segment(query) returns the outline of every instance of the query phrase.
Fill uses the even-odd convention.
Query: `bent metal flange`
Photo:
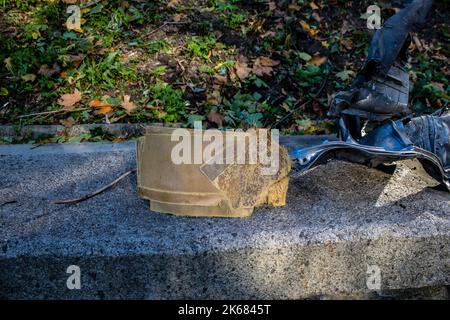
[[[340,121],[341,136],[343,141],[330,142],[326,141],[323,144],[307,148],[301,148],[293,151],[289,154],[294,160],[294,166],[295,170],[293,175],[307,171],[321,164],[326,163],[332,159],[341,160],[366,165],[370,167],[376,167],[381,164],[390,163],[402,160],[411,159],[418,159],[421,163],[427,173],[433,178],[444,186],[450,192],[450,163],[443,163],[449,156],[445,150],[450,148],[449,139],[449,131],[447,126],[441,133],[440,138],[445,140],[446,144],[440,144],[444,146],[444,151],[439,158],[437,154],[414,145],[406,133],[408,128],[404,126],[403,121],[391,121],[387,124],[374,130],[358,142],[350,135],[342,118]],[[374,141],[379,143],[374,145],[365,144]],[[429,132],[422,132],[423,135],[429,137]]]

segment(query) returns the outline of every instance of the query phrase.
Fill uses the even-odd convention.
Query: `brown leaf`
[[[217,124],[217,125],[219,128],[223,126],[223,121],[225,117],[221,114],[217,112],[211,111],[208,115],[207,117],[210,122]]]
[[[344,38],[340,40],[341,45],[347,50],[353,50],[351,49],[355,46],[354,45],[352,38]]]
[[[294,3],[292,3],[288,5],[288,10],[291,11],[297,11],[301,10],[301,7],[298,5]]]
[[[92,100],[89,104],[90,107],[95,108],[99,108],[108,106],[110,107],[113,105],[106,103],[105,104],[102,100],[98,99],[94,99],[96,100]]]
[[[319,114],[322,118],[323,114],[323,111],[321,107],[320,103],[319,103],[315,100],[313,100],[312,104],[312,108],[314,112],[314,113]]]
[[[318,31],[314,29],[312,29],[308,23],[303,20],[299,22],[300,23],[303,29],[309,34],[311,38],[315,39],[317,37]]]
[[[85,57],[85,55],[80,53],[81,54],[76,55],[72,55],[70,56],[72,63],[73,67],[76,68],[81,64]]]
[[[170,0],[168,4],[166,5],[166,9],[174,9],[180,2],[180,0]]]
[[[262,66],[271,67],[276,66],[280,64],[280,61],[269,59],[271,58],[264,57],[260,57],[260,62]]]
[[[207,101],[208,105],[218,105],[221,98],[221,86],[219,85],[213,85],[213,91],[207,94]]]
[[[60,72],[60,68],[56,62],[51,68],[46,64],[42,65],[39,70],[38,73],[39,75],[44,76],[51,77],[56,74]]]
[[[62,95],[58,101],[58,104],[62,105],[64,109],[69,109],[81,100],[82,95],[81,92],[76,89],[75,89],[74,93]]]
[[[433,82],[430,84],[436,89],[439,91],[445,92],[444,84],[443,83]]]
[[[129,115],[134,109],[135,111],[136,107],[133,102],[130,101],[131,97],[129,95],[125,95],[124,94],[122,103],[121,105],[126,111]]]
[[[62,71],[60,75],[61,78],[66,79],[68,76],[68,72],[66,71]]]
[[[308,64],[312,64],[318,66],[322,65],[324,63],[328,60],[328,58],[323,56],[318,55],[314,55],[311,60],[308,61]]]
[[[12,61],[11,57],[7,57],[9,58],[4,59],[4,63],[6,68],[8,69],[12,68]]]
[[[223,85],[227,83],[227,76],[215,75],[214,79],[214,83],[217,84]]]
[[[255,74],[259,76],[271,75],[273,71],[273,66],[277,66],[280,62],[266,57],[260,57],[258,58],[257,58],[253,66],[252,71]]]
[[[418,35],[413,35],[413,42],[418,50],[421,51],[423,51],[423,46],[421,42],[417,36]]]
[[[242,62],[238,60],[235,65],[236,73],[240,80],[242,81],[246,79],[249,75],[251,71],[251,68],[249,68],[247,63],[246,62]]]
[[[61,119],[59,122],[64,126],[68,128],[71,128],[75,123],[75,119],[74,121],[73,117],[70,117],[66,119]]]
[[[348,32],[352,30],[352,28],[347,20],[344,20],[340,31],[342,35],[344,35]]]
[[[314,1],[310,2],[309,4],[312,10],[318,10],[320,9],[318,5],[314,3]]]
[[[268,6],[269,4],[269,10],[271,11],[275,11],[277,9],[277,5],[275,1],[269,1]]]
[[[73,55],[65,55],[63,58],[63,67],[71,66],[74,68],[76,68],[81,64],[85,57],[85,55],[80,53],[81,54]]]
[[[176,13],[178,14],[174,14],[173,17],[173,21],[175,22],[179,22],[186,18],[186,14]]]
[[[110,106],[106,106],[99,108],[96,112],[97,114],[106,115],[110,113],[111,111],[112,113],[112,107]]]
[[[323,19],[317,12],[313,12],[312,15],[312,16],[315,21],[320,23]]]
[[[273,31],[268,31],[266,32],[260,36],[263,39],[267,37],[275,37],[276,35],[277,34]]]
[[[96,100],[92,100],[89,104],[89,106],[96,109],[96,113],[101,115],[105,115],[111,112],[112,110],[112,105],[104,102],[103,101],[99,99],[94,99]]]

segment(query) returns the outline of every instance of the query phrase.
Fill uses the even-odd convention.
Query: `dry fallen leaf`
[[[63,71],[60,73],[60,77],[64,79],[66,79],[68,76],[68,72],[67,71]]]
[[[269,1],[268,6],[269,4],[269,10],[272,11],[276,10],[277,9],[277,5],[275,1]]]
[[[36,75],[32,74],[28,74],[24,75],[20,78],[26,82],[34,82],[36,78]]]
[[[9,69],[12,67],[12,61],[11,57],[7,57],[9,58],[4,59],[4,63],[6,68]]]
[[[301,7],[298,5],[294,3],[292,3],[288,5],[288,10],[291,11],[297,11],[301,10]]]
[[[174,14],[173,17],[173,21],[175,22],[179,22],[186,18],[186,14],[176,13],[178,14]]]
[[[66,119],[62,119],[59,121],[64,127],[71,128],[75,123],[75,119],[74,121],[73,117],[70,117]]]
[[[76,55],[67,55],[63,56],[63,67],[72,66],[73,68],[77,68],[82,62],[84,60],[85,56],[85,55],[80,53]]]
[[[276,66],[280,64],[280,61],[269,59],[271,58],[263,57],[259,57],[261,65],[268,67],[271,67]]]
[[[166,9],[174,9],[180,2],[180,0],[170,0],[168,4],[166,5]]]
[[[344,20],[340,31],[342,35],[344,35],[348,32],[352,30],[352,28],[347,20]]]
[[[266,32],[260,36],[263,39],[267,37],[275,37],[276,35],[277,34],[273,31],[268,31]]]
[[[318,66],[319,66],[325,63],[328,59],[328,58],[323,56],[317,55],[316,55],[312,57],[311,60],[308,61],[308,64],[312,64]]]
[[[318,31],[314,29],[312,29],[308,23],[303,20],[299,22],[300,23],[302,27],[310,36],[310,37],[315,39],[317,37]]]
[[[320,9],[318,5],[314,3],[314,1],[310,2],[309,4],[312,10],[318,10]]]
[[[52,67],[51,68],[46,64],[42,65],[39,70],[38,73],[40,75],[44,76],[51,77],[56,74],[60,72],[60,68],[57,63],[54,63]]]
[[[96,100],[92,100],[89,104],[90,107],[95,108],[99,108],[107,106],[111,107],[113,105],[103,102],[103,101],[99,99],[94,99]]]
[[[225,117],[221,114],[217,112],[211,111],[208,115],[207,117],[210,122],[217,124],[217,125],[220,129],[223,125],[223,121]]]
[[[70,56],[72,64],[73,67],[76,68],[81,64],[85,57],[85,55],[80,53],[81,54],[76,55],[72,55]]]
[[[124,94],[122,103],[121,105],[126,111],[129,115],[134,109],[135,111],[136,107],[133,102],[130,101],[131,97],[129,95],[125,95]]]
[[[251,71],[251,68],[249,68],[246,62],[242,62],[238,60],[235,65],[236,73],[240,80],[245,80],[249,75]]]
[[[207,96],[207,101],[208,105],[218,105],[221,98],[221,86],[219,85],[213,85],[213,91],[208,93]]]
[[[313,19],[317,22],[320,23],[323,19],[315,10],[312,14]]]
[[[82,95],[81,92],[76,89],[75,89],[74,93],[69,94],[65,94],[61,96],[58,102],[58,104],[62,105],[64,108],[65,109],[69,109],[81,100]]]
[[[418,35],[413,35],[412,40],[413,38],[413,42],[418,50],[421,51],[423,51],[423,46],[421,42],[417,36]]]
[[[354,45],[352,38],[343,38],[340,40],[340,44],[345,48],[343,49],[349,50],[353,50],[351,49],[355,46]]]
[[[266,57],[260,57],[258,58],[257,58],[254,64],[252,69],[253,73],[259,76],[270,75],[272,74],[273,70],[273,66],[277,66],[280,62]]]
[[[112,107],[110,106],[106,106],[99,108],[96,112],[97,114],[106,115],[110,113],[111,111],[112,113]]]
[[[96,109],[96,113],[98,114],[105,115],[111,112],[112,110],[112,105],[107,103],[104,103],[102,100],[98,99],[94,99],[96,100],[92,100],[89,104],[89,106]]]
[[[433,87],[439,91],[445,92],[444,84],[442,83],[435,82],[431,82],[432,87]]]
[[[227,76],[215,75],[214,79],[214,83],[217,84],[223,85],[227,83]]]

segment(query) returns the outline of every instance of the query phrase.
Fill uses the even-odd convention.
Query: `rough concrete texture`
[[[294,298],[373,297],[404,289],[436,287],[429,296],[445,299],[447,292],[443,287],[450,284],[450,194],[431,187],[435,182],[423,177],[416,163],[399,164],[392,175],[377,170],[340,162],[332,162],[290,181],[286,207],[257,209],[252,217],[244,219],[183,218],[150,212],[147,201],[139,199],[136,192],[136,176],[130,176],[112,189],[94,198],[75,205],[55,205],[53,201],[81,196],[109,183],[122,173],[135,167],[135,149],[133,141],[119,144],[94,144],[43,146],[33,149],[29,146],[0,146],[0,289],[0,298],[40,299],[103,298],[169,299],[218,298]],[[78,265],[81,269],[81,290],[69,290],[66,286],[68,265]],[[377,266],[381,275],[381,291],[368,289],[368,266]],[[291,143],[282,139],[289,147],[306,141],[301,139]]]

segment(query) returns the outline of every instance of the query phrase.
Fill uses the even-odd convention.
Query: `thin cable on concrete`
[[[136,172],[136,168],[132,170],[128,171],[109,184],[94,192],[86,195],[79,198],[74,199],[60,200],[53,202],[56,204],[75,204],[89,199],[95,196],[100,194],[116,185],[119,182],[131,174]]]

